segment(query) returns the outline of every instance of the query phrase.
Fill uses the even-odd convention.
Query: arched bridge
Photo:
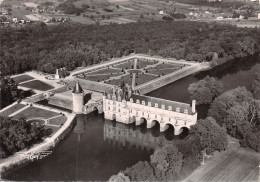
[[[174,127],[174,134],[178,135],[183,132],[183,128],[188,128],[189,130],[191,125],[195,125],[197,121],[197,113],[195,110],[195,101],[192,102],[192,107],[188,104],[171,101],[140,95],[133,94],[129,100],[129,101],[118,99],[114,96],[109,95],[103,97],[103,105],[104,115],[106,119],[115,120],[126,124],[135,123],[136,125],[140,125],[146,121],[147,128],[152,128],[157,122],[160,126],[160,131],[162,132],[166,130],[170,127]]]

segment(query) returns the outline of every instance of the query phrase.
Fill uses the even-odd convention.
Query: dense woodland
[[[4,78],[1,78],[0,81],[0,90],[1,88],[0,97],[0,109],[1,109],[11,104],[16,101],[20,100],[26,97],[28,97],[34,94],[35,93],[31,90],[29,90],[25,91],[21,89],[18,89],[18,86],[16,82],[12,79],[8,77]]]
[[[31,125],[31,123],[26,121],[22,119],[21,120],[17,120],[9,118],[4,118],[0,117],[0,129],[1,127],[0,134],[0,145],[6,154],[7,156],[12,155],[16,152],[26,148],[29,148],[36,143],[37,143],[41,142],[43,137],[48,136],[50,135],[50,131],[46,129],[45,130],[43,125],[41,126]]]
[[[47,26],[43,23],[37,23],[20,28],[4,27],[0,27],[0,69],[2,76],[14,74],[34,69],[50,73],[54,73],[56,68],[65,66],[69,71],[83,65],[90,65],[109,60],[110,58],[119,57],[133,53],[147,53],[153,55],[160,55],[164,57],[174,57],[178,59],[184,59],[197,62],[208,61],[214,66],[236,58],[254,54],[259,52],[260,48],[260,29],[256,29],[239,28],[229,25],[223,25],[214,23],[210,24],[201,22],[173,21],[153,21],[155,22],[144,23],[114,24],[101,26],[99,25],[85,25],[72,23],[70,22],[51,26]]]
[[[210,109],[208,114],[214,118],[220,126],[226,129],[228,134],[235,138],[239,139],[242,146],[251,148],[259,152],[260,150],[260,117],[259,113],[260,107],[260,101],[254,98],[254,95],[250,92],[244,87],[238,87],[238,88],[225,92],[215,99],[211,105]]]

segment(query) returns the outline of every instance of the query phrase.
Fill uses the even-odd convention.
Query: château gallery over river
[[[12,160],[0,164],[0,169],[13,163],[21,164],[4,174],[4,179],[13,180],[21,179],[28,180],[106,180],[111,176],[141,160],[148,160],[153,150],[162,145],[180,140],[187,135],[190,127],[196,124],[198,118],[203,117],[196,111],[196,101],[188,99],[187,87],[190,83],[207,74],[218,78],[223,81],[226,90],[239,86],[248,86],[248,80],[259,68],[259,59],[255,58],[254,65],[238,64],[232,73],[228,73],[229,68],[220,69],[216,68],[209,73],[205,71],[195,75],[195,73],[208,68],[206,64],[187,62],[183,60],[167,59],[142,55],[131,55],[131,56],[113,60],[72,72],[69,76],[65,76],[66,69],[58,69],[55,76],[56,80],[48,80],[37,73],[30,72],[12,77],[14,78],[25,75],[32,78],[19,84],[19,88],[26,89],[26,83],[38,80],[54,88],[46,90],[35,90],[36,94],[32,96],[1,110],[0,114],[17,118],[25,117],[29,121],[42,122],[44,126],[52,129],[52,135],[43,142],[26,151],[31,154],[44,150],[52,150],[51,154],[43,159],[28,163],[22,156],[11,156]],[[229,81],[233,78],[240,80],[235,83]],[[62,80],[63,84],[56,84],[57,79]],[[26,111],[31,112],[29,116]],[[245,73],[248,77],[244,78]]]

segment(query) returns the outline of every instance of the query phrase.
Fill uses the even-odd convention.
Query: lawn
[[[158,69],[152,69],[148,70],[147,74],[148,73],[159,75],[166,75],[174,72],[180,69],[181,68],[171,68],[167,69],[162,69],[156,70]]]
[[[128,75],[122,76],[120,79],[112,80],[106,83],[114,85],[120,85],[122,82],[127,83],[130,85],[132,84],[132,78],[130,78],[130,74]]]
[[[17,83],[20,83],[26,81],[28,81],[34,79],[34,78],[28,75],[24,74],[22,75],[11,78]]]
[[[141,69],[147,67],[145,66],[152,65],[158,63],[158,61],[144,60],[140,59],[142,60],[138,60],[137,64],[137,68]]]
[[[85,76],[84,79],[98,82],[102,82],[101,81],[109,79],[111,76],[112,75],[107,76],[109,75],[99,75],[97,76]]]
[[[205,165],[201,166],[190,175],[185,181],[191,181],[189,180],[196,181],[257,181],[259,177],[259,166],[260,158],[257,158],[257,157],[245,152],[241,152],[238,150],[234,151],[226,151],[221,154],[218,156],[216,156],[208,162]]]
[[[134,67],[134,60],[128,60],[128,61],[114,65],[113,66],[113,67],[123,69],[133,69]]]
[[[32,80],[34,81],[30,81],[25,83],[19,84],[19,86],[25,87],[38,90],[42,91],[46,91],[54,88],[54,87],[39,80]]]
[[[115,74],[124,73],[120,70],[111,68],[106,68],[104,69],[95,71],[87,73],[87,74],[85,72],[85,75],[93,75],[106,74],[112,74],[110,73]]]
[[[59,116],[61,117],[54,118],[48,121],[48,124],[54,125],[58,125],[58,126],[65,123],[67,119],[67,117],[63,116]]]
[[[27,105],[19,104],[17,104],[0,113],[0,116],[4,117],[8,117],[8,116],[16,111],[20,110],[21,109]]]
[[[167,68],[180,68],[184,66],[185,65],[179,64],[171,64],[164,63],[156,65],[156,68],[160,69]]]
[[[138,74],[138,76],[136,78],[136,85],[140,85],[144,83],[148,82],[154,79],[158,78],[158,76],[156,76],[145,74]]]
[[[30,107],[15,115],[14,118],[18,119],[25,118],[23,119],[32,118],[45,118],[47,119],[52,117],[57,116],[60,114],[55,112],[54,112],[38,108],[31,106],[33,107]]]

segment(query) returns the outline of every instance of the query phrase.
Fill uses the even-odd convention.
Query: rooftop
[[[79,82],[78,80],[72,92],[73,93],[83,93],[83,90],[79,83]]]
[[[158,104],[158,108],[162,108],[162,105],[164,105],[166,110],[168,110],[168,107],[171,106],[173,111],[176,111],[176,108],[180,108],[180,113],[184,113],[185,108],[186,109],[188,110],[188,114],[192,115],[193,114],[191,110],[191,106],[189,104],[177,102],[176,101],[172,101],[158,98],[148,96],[133,94],[131,96],[132,99],[135,104],[138,99],[141,105],[142,101],[145,101],[145,105],[148,105],[148,102],[151,102],[151,106],[154,107],[155,107],[155,104]]]

